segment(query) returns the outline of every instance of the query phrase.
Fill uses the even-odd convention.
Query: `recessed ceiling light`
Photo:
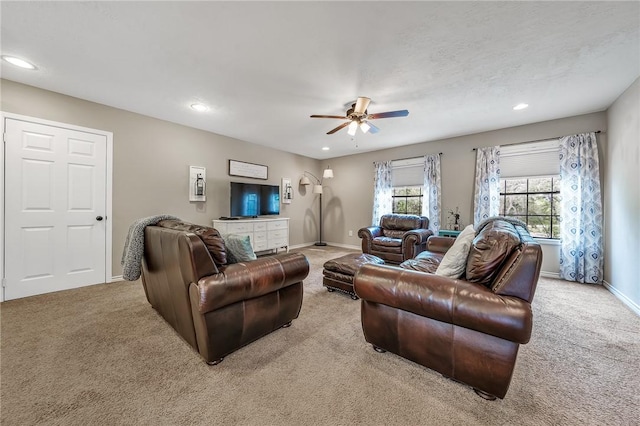
[[[526,109],[529,105],[525,103],[521,103],[513,107],[513,110],[521,110]]]
[[[27,61],[24,60],[16,57],[3,55],[2,58],[5,61],[19,67],[26,69],[33,70],[37,69],[36,66]]]
[[[197,111],[200,112],[204,112],[208,110],[210,108],[205,105],[200,103],[195,103],[191,105],[191,107],[192,109]]]
[[[324,151],[326,151],[330,150],[330,147],[324,146],[326,147],[322,147],[323,152]]]

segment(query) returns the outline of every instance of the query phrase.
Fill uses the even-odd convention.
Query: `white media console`
[[[270,250],[276,251],[280,248],[285,248],[288,252],[289,246],[289,218],[270,218],[266,219],[258,218],[252,219],[222,220],[213,220],[213,227],[218,230],[221,234],[231,234],[248,235],[251,241],[252,247],[255,252]]]

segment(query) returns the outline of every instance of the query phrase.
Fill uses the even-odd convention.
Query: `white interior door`
[[[5,299],[6,300],[105,282],[106,260],[106,200],[107,136],[9,118],[5,119]]]

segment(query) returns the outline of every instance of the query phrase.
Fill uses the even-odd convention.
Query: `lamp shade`
[[[354,136],[358,127],[358,123],[357,121],[353,121],[349,124],[348,129],[348,133],[350,136]]]
[[[300,185],[310,185],[312,183],[309,178],[305,175],[300,179]]]
[[[312,192],[316,194],[322,194],[323,192],[323,190],[322,185],[314,185],[313,190]]]
[[[324,170],[323,174],[323,178],[334,178],[333,171],[331,168],[327,167],[328,168]]]

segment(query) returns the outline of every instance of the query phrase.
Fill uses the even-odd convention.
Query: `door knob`
[[[96,219],[98,221],[102,221],[103,219],[103,217],[101,216],[97,216]]]

